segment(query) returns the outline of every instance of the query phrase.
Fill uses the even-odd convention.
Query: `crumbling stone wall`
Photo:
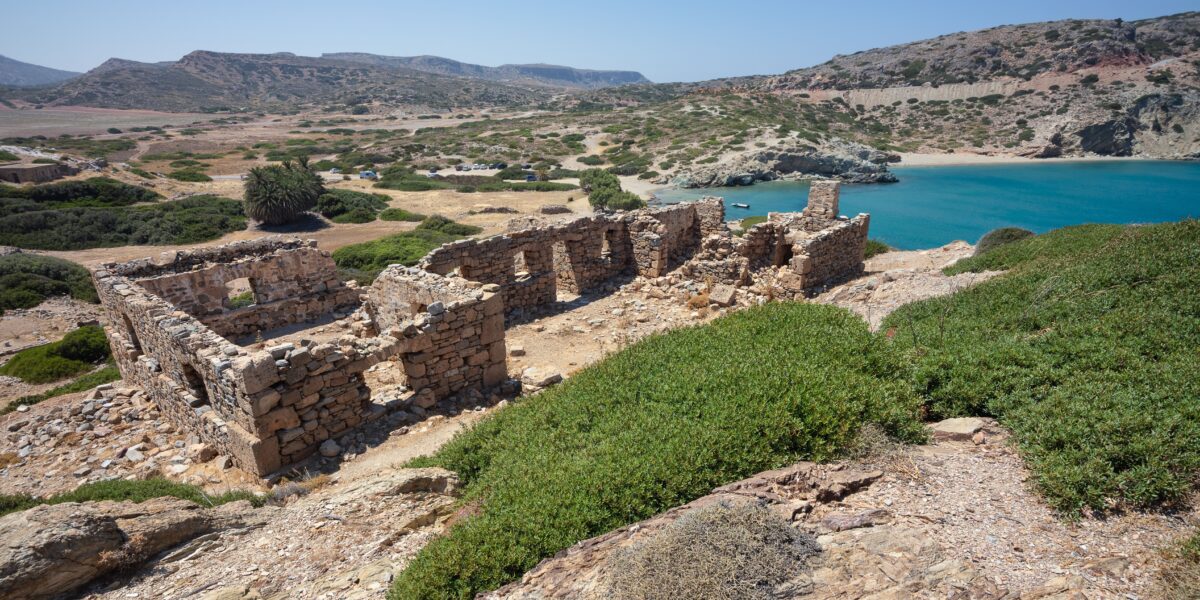
[[[270,274],[255,268],[313,268],[312,273],[284,273],[267,280],[263,303],[237,311],[248,315],[258,310],[263,314],[246,318],[261,325],[294,323],[297,319],[280,317],[279,304],[297,309],[300,305],[275,295],[300,281],[320,281],[327,288],[315,294],[301,294],[299,301],[336,309],[358,293],[338,282],[331,287],[324,278],[334,264],[327,254],[316,250],[314,242],[271,238],[193,251],[169,253],[158,258],[105,265],[92,272],[104,308],[112,351],[124,378],[143,387],[173,422],[195,432],[248,471],[264,475],[312,454],[323,440],[339,435],[373,416],[367,409],[368,393],[362,371],[396,351],[397,341],[386,337],[360,339],[352,336],[333,342],[284,343],[260,349],[235,345],[204,321],[159,296],[158,292],[203,312],[211,306],[211,299],[190,300],[185,287],[190,281],[209,291],[213,281],[221,281],[232,274]],[[221,271],[226,265],[215,261],[228,261],[230,272]],[[230,321],[212,319],[219,326]]]
[[[251,240],[187,253],[185,261],[178,253],[171,253],[137,268],[142,273],[137,283],[152,293],[200,320],[219,335],[235,339],[293,324],[306,322],[358,304],[358,293],[344,285],[337,275],[334,262],[313,243],[296,240],[267,242],[263,240]],[[242,279],[248,280],[253,304],[239,308],[229,307],[227,284]]]
[[[724,231],[724,206],[720,198],[708,198],[698,202],[576,219],[566,223],[526,229],[479,240],[462,240],[437,248],[419,262],[422,269],[439,275],[456,274],[468,280],[499,285],[505,311],[555,303],[559,286],[574,293],[584,293],[620,274],[627,273],[653,277],[660,276],[691,257],[705,236]]]
[[[396,356],[420,402],[429,404],[466,388],[485,389],[499,385],[507,376],[503,305],[498,285],[466,281],[458,277],[445,277],[414,268],[393,265],[381,273],[371,287],[368,295],[367,310],[378,329],[399,342]]]
[[[789,263],[791,269],[800,279],[794,284],[801,290],[806,291],[827,286],[847,280],[863,273],[863,260],[869,225],[869,214],[860,214],[852,219],[842,220],[818,232],[796,238],[792,248],[792,257]]]

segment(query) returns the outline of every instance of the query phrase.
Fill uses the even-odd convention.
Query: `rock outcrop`
[[[153,499],[142,503],[122,502],[68,503],[39,506],[0,518],[0,596],[9,600],[34,600],[53,597],[75,590],[104,575],[132,568],[165,550],[205,534],[230,528],[255,526],[264,522],[270,509],[253,509],[247,501],[234,502],[214,509],[205,509],[189,501],[168,497]]]
[[[688,188],[750,185],[759,181],[770,181],[779,179],[834,178],[851,183],[884,183],[897,181],[895,175],[888,170],[887,163],[899,160],[896,156],[859,144],[842,140],[836,140],[820,148],[802,145],[779,149],[772,148],[735,156],[726,161],[710,165],[704,165],[678,174],[669,181],[671,185]]]

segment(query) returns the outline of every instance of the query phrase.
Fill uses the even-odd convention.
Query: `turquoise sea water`
[[[902,249],[931,248],[959,239],[974,243],[981,235],[997,227],[1018,226],[1040,233],[1063,226],[1085,223],[1150,223],[1200,217],[1200,162],[1140,161],[1066,162],[1049,163],[892,168],[901,181],[893,184],[848,185],[842,187],[841,213],[848,216],[862,212],[871,213],[870,236]],[[655,192],[664,201],[690,200],[709,194],[725,197],[727,219],[804,209],[808,187],[805,183],[771,182],[746,187],[683,190],[667,189]],[[734,202],[750,204],[750,209],[732,208]]]

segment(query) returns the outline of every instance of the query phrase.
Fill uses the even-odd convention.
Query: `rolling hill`
[[[0,55],[0,85],[5,86],[22,87],[54,84],[81,75],[78,73],[50,68],[23,62]]]
[[[145,63],[113,58],[85,74],[57,86],[9,94],[14,97],[46,105],[76,105],[113,108],[134,108],[170,111],[261,110],[285,110],[342,105],[350,106],[375,102],[391,105],[408,105],[442,109],[477,106],[506,105],[534,102],[547,95],[542,91],[490,81],[448,76],[402,67],[299,56],[289,53],[263,54],[243,54],[195,51],[172,63]]]
[[[641,73],[634,71],[592,70],[545,64],[509,64],[491,67],[461,62],[437,56],[396,57],[362,53],[344,52],[323,54],[322,58],[382,66],[407,68],[432,73],[516,84],[569,88],[588,89],[650,82]]]

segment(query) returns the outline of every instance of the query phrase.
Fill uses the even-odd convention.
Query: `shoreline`
[[[1096,155],[1090,156],[1047,158],[1034,158],[1019,156],[1000,156],[964,153],[898,153],[901,158],[900,163],[893,163],[888,167],[957,166],[965,165],[1012,164],[1053,164],[1071,162],[1109,162],[1163,160],[1172,160],[1136,156],[1130,157],[1100,156]]]

